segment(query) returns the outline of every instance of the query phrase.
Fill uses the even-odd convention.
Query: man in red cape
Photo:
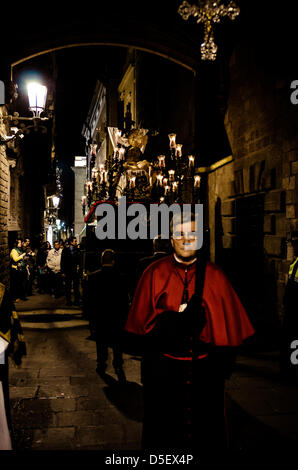
[[[254,330],[238,297],[222,270],[211,262],[205,262],[203,257],[197,249],[195,233],[195,222],[193,218],[174,221],[171,225],[171,241],[174,253],[156,261],[146,268],[137,286],[125,327],[127,331],[142,339],[143,360],[142,365],[142,379],[144,387],[144,410],[142,444],[144,449],[192,449],[205,456],[215,449],[226,450],[227,446],[224,389],[225,378],[229,377],[237,348],[242,344],[244,340],[254,334]]]

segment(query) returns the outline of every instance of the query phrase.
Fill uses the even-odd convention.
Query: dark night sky
[[[90,47],[85,46],[65,49],[38,57],[16,67],[14,74],[15,79],[19,87],[18,109],[21,115],[29,115],[27,108],[27,97],[25,85],[28,79],[36,79],[48,86],[48,91],[50,95],[51,83],[55,83],[56,93],[56,128],[55,137],[56,155],[58,166],[62,169],[63,199],[62,206],[66,220],[71,223],[72,216],[73,194],[73,173],[71,169],[76,155],[85,155],[85,140],[81,134],[83,125],[87,116],[97,79],[104,81],[107,76],[114,78],[121,78],[127,48],[94,46]],[[56,80],[54,75],[56,70]]]
[[[83,125],[87,115],[97,79],[103,78],[107,75],[120,78],[122,74],[126,48],[94,46],[92,47],[79,47],[57,51],[55,55],[57,67],[56,94],[56,154],[58,161],[64,172],[64,199],[65,207],[71,207],[73,199],[72,173],[70,169],[73,163],[74,156],[84,154],[85,148],[85,143],[81,133]],[[296,63],[294,51],[296,42],[292,40],[296,18],[291,8],[279,8],[267,0],[256,2],[258,6],[257,10],[251,7],[251,3],[241,0],[236,1],[241,7],[241,14],[240,21],[235,23],[232,29],[229,22],[224,31],[230,31],[234,42],[234,35],[241,34],[241,20],[252,25],[256,22],[264,26],[260,28],[259,38],[255,33],[254,28],[249,28],[248,42],[260,41],[260,51],[266,49],[266,54],[262,56],[261,60],[266,62],[268,76],[283,74],[288,74],[291,79],[297,78],[295,69],[295,74],[289,75]],[[20,103],[16,105],[16,109],[22,114],[27,112],[26,107],[24,83],[34,73],[39,75],[40,81],[50,85],[53,78],[53,54],[47,54],[21,64],[15,68],[14,80],[18,83],[20,90]],[[147,22],[161,18],[160,9],[156,9],[156,5],[164,4],[155,0],[146,9]],[[98,15],[90,15],[87,5],[83,12],[80,6],[76,12],[74,21],[79,23],[81,15],[90,16],[90,21],[98,28]],[[134,2],[118,2],[123,10],[115,10],[115,14],[121,15],[125,13],[127,18],[139,11],[126,7]],[[46,19],[47,24],[51,29],[55,29],[55,16],[58,10],[52,9]],[[194,23],[188,22],[189,31],[196,29],[202,36],[202,30]],[[174,1],[175,8],[169,10],[175,19],[177,15],[176,7],[181,1]],[[23,18],[19,15],[16,19],[16,24],[24,24]],[[283,33],[286,24],[287,36]],[[20,105],[23,96],[23,111]]]

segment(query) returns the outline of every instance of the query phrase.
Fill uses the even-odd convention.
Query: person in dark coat
[[[48,270],[46,265],[46,261],[49,250],[49,246],[48,242],[43,242],[38,250],[36,259],[37,271],[37,273],[38,293],[42,294],[48,291]]]
[[[113,351],[113,367],[120,383],[125,383],[126,379],[123,369],[122,344],[122,337],[128,312],[128,291],[125,278],[119,271],[116,264],[116,256],[114,250],[108,249],[101,254],[101,268],[88,275],[88,305],[89,317],[94,327],[97,352],[97,368],[96,370],[99,375],[104,376],[106,371],[108,356],[108,348],[111,347]]]
[[[74,305],[79,305],[80,297],[79,291],[80,271],[80,252],[77,245],[77,241],[76,237],[70,237],[69,242],[69,246],[63,249],[61,257],[61,270],[62,276],[65,280],[66,305],[71,306],[72,304],[71,292],[72,286],[74,291]]]
[[[26,295],[29,296],[33,295],[33,291],[32,291],[34,279],[36,262],[36,256],[34,252],[35,251],[32,251],[30,239],[28,238],[29,237],[25,238],[22,244],[22,249],[25,254],[24,260],[26,265],[27,273],[28,273],[26,285]]]
[[[169,254],[171,250],[170,249],[169,239],[162,239],[160,234],[153,239],[153,255],[142,258],[138,261],[137,268],[137,282],[138,282],[145,269],[152,263],[157,260]]]

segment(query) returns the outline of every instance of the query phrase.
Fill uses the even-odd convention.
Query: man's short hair
[[[71,236],[70,238],[69,236],[68,242],[71,243],[72,243],[72,241],[77,239],[77,237],[75,236]]]
[[[110,265],[115,263],[116,259],[116,255],[113,249],[107,249],[103,251],[101,255],[101,264],[104,265]]]
[[[191,211],[181,211],[181,214],[174,214],[170,222],[170,236],[172,237],[174,232],[175,226],[179,224],[180,225],[181,225],[188,222],[195,222],[196,220],[196,216],[195,212]]]

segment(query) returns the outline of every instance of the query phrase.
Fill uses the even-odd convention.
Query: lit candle
[[[97,144],[91,144],[91,153],[92,155],[96,155]]]
[[[175,170],[170,170],[168,171],[169,175],[169,181],[174,181],[174,178]]]
[[[176,192],[178,187],[178,183],[175,181],[174,181],[172,186],[173,192]]]
[[[200,187],[200,183],[201,177],[198,175],[197,174],[194,178],[194,187],[200,188],[198,187]]]
[[[168,135],[170,142],[170,148],[175,148],[176,146],[176,134],[173,133]]]
[[[167,186],[168,182],[168,179],[167,178],[163,178],[163,185],[166,186]]]
[[[122,133],[120,130],[117,130],[116,133],[116,142],[118,142],[118,139],[121,137]]]
[[[134,175],[132,178],[131,176],[130,183],[130,188],[135,188],[136,184],[135,185],[136,178]]]
[[[157,157],[159,162],[159,167],[165,167],[165,156],[163,155],[161,155]]]
[[[169,192],[170,188],[171,187],[167,185],[166,187],[165,185],[165,195]]]
[[[189,161],[189,167],[194,167],[195,157],[193,155],[189,155],[188,157]]]
[[[93,168],[92,171],[92,178],[96,178],[98,173],[97,169],[95,168]]]
[[[152,186],[153,182],[153,180],[151,176],[149,178],[149,185]]]
[[[157,176],[158,185],[161,186],[162,185],[163,175],[160,174],[158,175]]]
[[[164,197],[160,197],[160,203],[164,202],[165,198]]]
[[[182,148],[183,144],[176,144],[175,155],[177,157],[182,157]]]
[[[119,156],[120,160],[123,160],[124,159],[125,149],[126,148],[121,147],[119,151]]]

